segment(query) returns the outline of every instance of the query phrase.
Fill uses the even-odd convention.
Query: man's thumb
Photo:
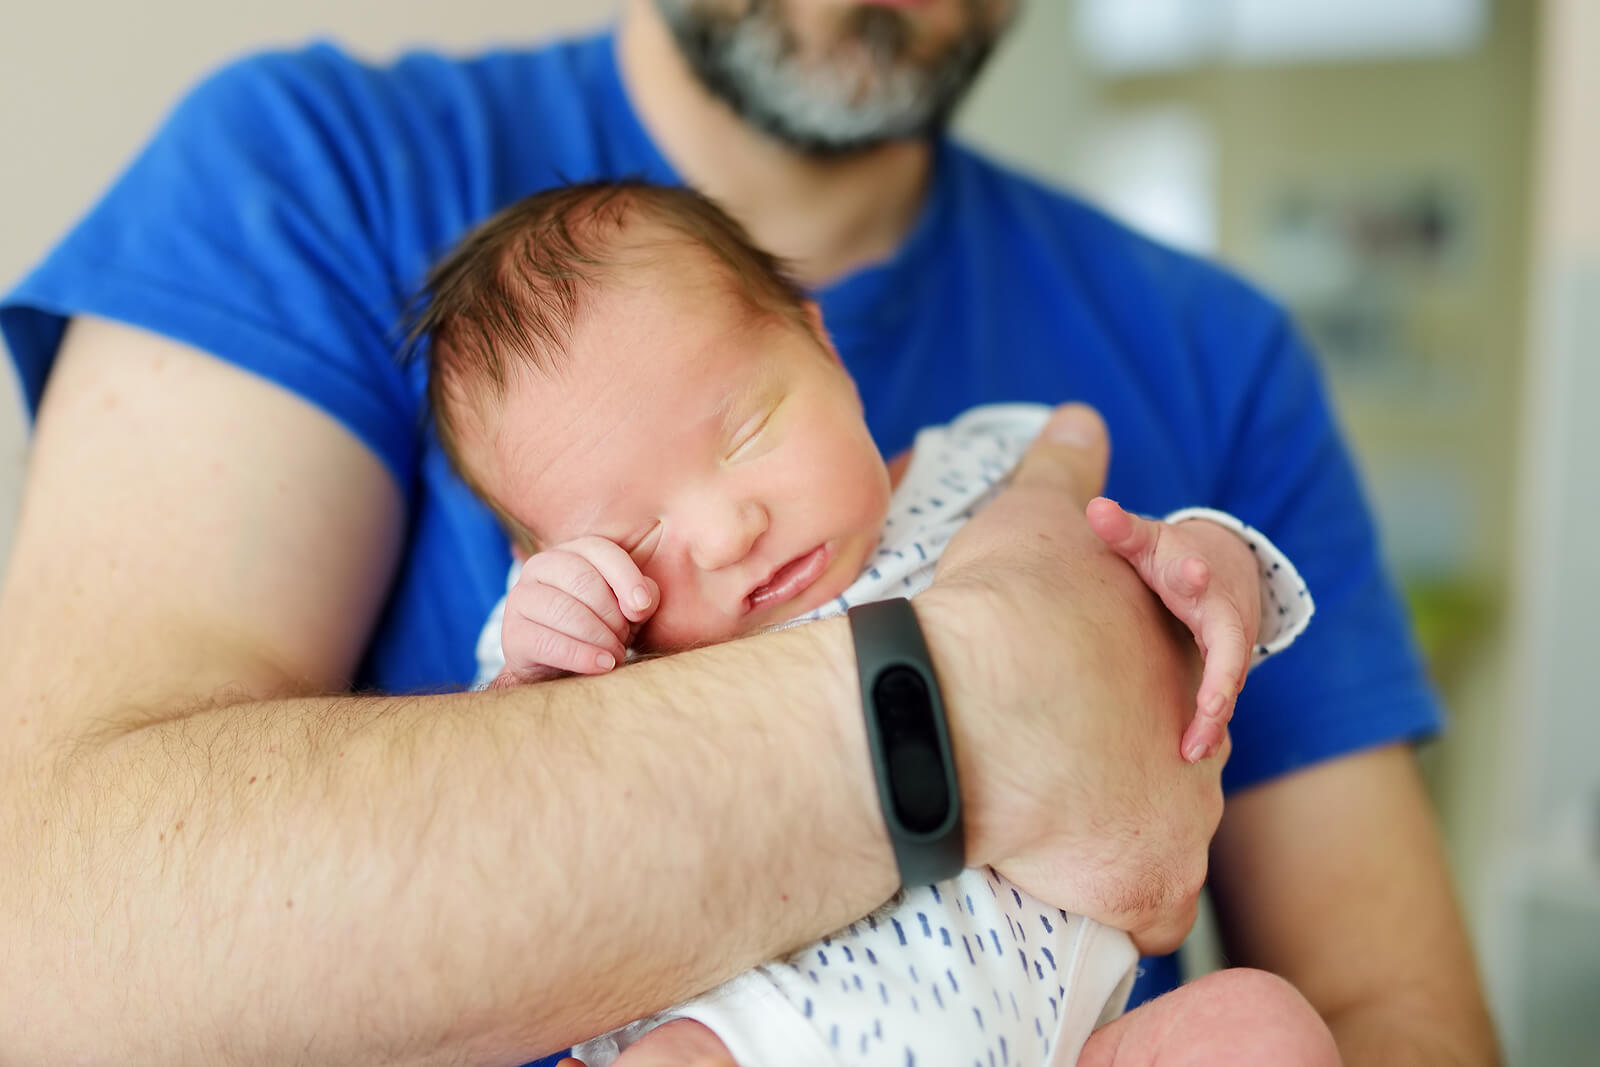
[[[1057,408],[1021,462],[1014,478],[1016,484],[1050,486],[1067,491],[1085,502],[1104,490],[1110,447],[1104,422],[1093,408],[1081,403],[1068,403]]]

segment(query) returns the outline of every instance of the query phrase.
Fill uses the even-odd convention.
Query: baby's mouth
[[[792,599],[809,587],[821,576],[829,560],[828,546],[823,544],[783,565],[768,578],[766,582],[754,589],[747,597],[747,612],[780,604]]]

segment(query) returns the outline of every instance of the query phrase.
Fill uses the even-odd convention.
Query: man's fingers
[[[1053,487],[1067,492],[1081,501],[1099,495],[1104,486],[1109,455],[1109,440],[1104,422],[1095,410],[1084,404],[1074,403],[1059,407],[1021,461],[1013,480],[1016,485]]]

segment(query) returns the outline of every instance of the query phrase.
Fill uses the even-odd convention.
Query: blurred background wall
[[[1588,618],[1600,598],[1600,560],[1583,535],[1600,526],[1600,423],[1589,410],[1600,395],[1600,84],[1600,4],[1589,0],[1348,0],[1033,0],[960,121],[962,134],[1037,175],[1084,192],[1163,238],[1238,267],[1287,303],[1318,348],[1454,725],[1424,758],[1513,1064],[1600,1064],[1600,701],[1587,671],[1598,629]],[[400,5],[369,0],[280,0],[270,6],[151,0],[139,5],[67,0],[12,9],[0,21],[0,166],[0,285],[16,279],[91,202],[190,82],[237,51],[328,35],[377,57],[417,43],[457,50],[568,31],[600,21],[614,4],[564,0],[480,0]],[[9,371],[0,373],[0,559],[14,530],[25,444],[20,404]]]

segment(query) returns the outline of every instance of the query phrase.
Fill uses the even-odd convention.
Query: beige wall
[[[1600,558],[1593,546],[1600,519],[1600,425],[1594,415],[1600,396],[1600,108],[1600,5],[1584,0],[1548,0],[1536,125],[1536,207],[1531,218],[1532,282],[1524,437],[1517,450],[1519,481],[1513,512],[1521,550],[1514,569],[1515,669],[1514,705],[1519,712],[1499,740],[1513,767],[1502,806],[1503,826],[1514,838],[1551,819],[1585,790],[1600,810],[1600,701],[1590,660],[1600,635],[1595,610],[1600,601]]]
[[[1600,110],[1600,6],[1589,0],[1544,0],[1539,38],[1541,59],[1534,114],[1535,207],[1531,217],[1530,323],[1522,440],[1517,448],[1511,666],[1493,773],[1484,780],[1494,848],[1476,873],[1481,901],[1474,917],[1488,965],[1490,990],[1504,1027],[1512,1062],[1577,1067],[1600,1062],[1600,801],[1600,701],[1595,684],[1596,604],[1600,602],[1600,556],[1593,545],[1600,520],[1600,422],[1594,415],[1600,392],[1600,130],[1595,117]]]

